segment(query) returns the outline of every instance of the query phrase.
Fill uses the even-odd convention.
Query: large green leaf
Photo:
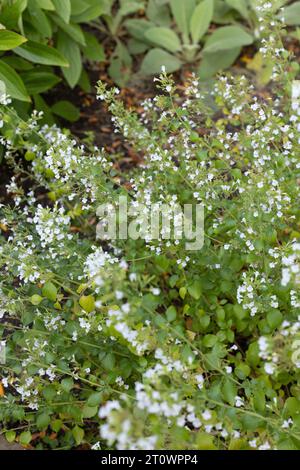
[[[69,23],[70,19],[71,11],[71,1],[69,0],[52,0],[53,5],[54,4],[57,14],[67,23]]]
[[[165,66],[167,72],[171,73],[179,69],[182,65],[181,61],[174,56],[163,50],[164,49],[155,48],[148,52],[143,61],[141,67],[141,73],[148,75],[157,74],[161,73],[162,66]]]
[[[0,29],[0,51],[5,51],[13,49],[27,41],[27,39],[20,35],[14,32],[6,30],[7,29]]]
[[[16,54],[32,62],[45,65],[51,65],[55,66],[68,67],[69,64],[65,57],[63,57],[59,51],[52,47],[32,41],[27,41],[29,42],[15,49]]]
[[[69,64],[69,68],[63,67],[62,72],[64,76],[71,88],[74,88],[78,82],[81,74],[82,68],[81,53],[78,45],[73,41],[64,33],[60,31],[58,35],[57,47],[60,53],[68,60]]]
[[[27,90],[30,95],[42,93],[50,89],[62,80],[54,74],[50,72],[40,71],[36,69],[21,73],[21,77],[25,85]]]
[[[210,78],[218,72],[227,68],[231,66],[235,61],[241,52],[241,48],[237,48],[229,50],[217,52],[210,54],[205,54],[201,62],[199,69],[199,76],[201,80],[206,80]]]
[[[45,9],[43,10],[54,11],[55,9],[55,8],[52,0],[36,0],[40,8]]]
[[[213,15],[214,5],[212,0],[204,0],[195,9],[191,19],[190,26],[191,35],[193,40],[193,44],[197,44],[207,31],[209,27],[212,20]]]
[[[44,11],[35,4],[30,4],[28,10],[30,17],[30,21],[31,23],[38,32],[45,38],[51,38],[52,36],[52,28],[51,23]]]
[[[195,0],[170,0],[171,10],[176,22],[179,29],[184,36],[184,40],[187,42],[189,33],[190,21],[193,13],[195,9],[196,4]]]
[[[30,97],[29,97],[24,84],[20,76],[16,73],[14,69],[0,59],[0,78],[5,84],[7,91],[8,95],[15,99],[22,101],[30,102]]]
[[[176,33],[172,30],[168,28],[162,27],[154,27],[149,29],[145,33],[145,37],[154,44],[162,48],[164,48],[171,52],[175,53],[181,49],[181,44],[179,39]]]
[[[213,53],[217,52],[249,45],[253,43],[253,37],[245,31],[245,30],[238,26],[226,26],[216,30],[208,39],[205,45],[204,50],[205,53]]]
[[[288,25],[299,25],[300,23],[300,2],[298,1],[288,6],[283,9],[282,13],[280,13],[280,17],[283,18],[284,23]]]

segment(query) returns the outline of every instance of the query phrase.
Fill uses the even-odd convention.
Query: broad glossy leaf
[[[22,101],[30,102],[30,98],[23,82],[19,75],[16,73],[14,69],[0,59],[0,78],[5,84],[8,95],[15,99]]]
[[[27,41],[28,40],[24,37],[12,31],[9,31],[5,29],[0,29],[0,51],[7,51],[13,49]]]
[[[67,23],[69,23],[70,19],[71,11],[71,1],[69,0],[52,0],[53,5],[54,4],[57,14]]]
[[[74,88],[78,82],[81,74],[82,68],[81,53],[78,45],[73,41],[67,35],[59,31],[57,43],[57,47],[60,53],[68,60],[69,64],[69,68],[63,67],[62,72],[64,76],[71,88]]]
[[[32,41],[28,41],[25,45],[15,48],[15,53],[24,58],[32,62],[45,65],[51,65],[55,66],[68,67],[69,65],[68,61],[63,57],[59,51],[52,47]]]

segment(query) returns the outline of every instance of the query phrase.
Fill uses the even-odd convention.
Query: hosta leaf
[[[171,73],[179,69],[182,64],[180,60],[174,56],[163,50],[158,48],[155,48],[148,52],[143,61],[141,67],[141,73],[148,75],[154,74],[158,74],[162,71],[162,66],[165,66],[167,72]]]
[[[49,65],[65,67],[69,66],[68,61],[61,55],[59,51],[52,47],[32,41],[27,41],[29,42],[21,46],[16,48],[15,53],[24,58],[32,62],[45,65]]]
[[[253,37],[245,31],[245,30],[238,26],[226,26],[216,30],[209,38],[206,43],[203,52],[208,53],[213,53],[230,49],[232,49],[252,44],[253,42]]]
[[[161,27],[155,27],[148,29],[145,33],[145,37],[150,41],[159,47],[164,48],[171,52],[178,52],[181,48],[181,44],[179,39],[176,33],[169,28]]]
[[[8,95],[15,99],[22,101],[30,102],[30,98],[23,82],[19,75],[16,73],[14,69],[4,62],[0,60],[0,78],[5,84]]]
[[[0,51],[5,51],[13,49],[27,41],[28,40],[24,37],[14,32],[6,30],[7,29],[0,29]]]
[[[195,44],[199,42],[199,41],[204,35],[207,31],[212,20],[214,7],[213,1],[209,0],[204,0],[197,6],[192,16],[191,21],[190,28],[192,39]]]

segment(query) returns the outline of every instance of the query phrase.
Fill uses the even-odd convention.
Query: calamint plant
[[[1,143],[13,175],[6,188],[9,203],[1,205],[0,292],[0,323],[1,345],[5,344],[5,364],[1,365],[0,411],[1,431],[9,441],[17,441],[29,448],[72,448],[84,444],[96,449],[260,449],[300,449],[299,329],[300,301],[299,278],[299,193],[300,164],[299,160],[300,94],[292,59],[280,41],[280,26],[270,21],[274,16],[271,2],[263,2],[257,9],[263,42],[261,53],[274,61],[271,95],[262,97],[244,77],[221,76],[211,92],[203,91],[196,77],[192,76],[182,93],[164,70],[157,80],[161,95],[144,102],[142,115],[125,108],[118,96],[119,90],[98,83],[98,97],[107,104],[116,128],[142,158],[142,164],[126,173],[119,171],[118,161],[97,148],[91,151],[77,144],[68,133],[57,128],[39,125],[40,114],[35,112],[27,122],[18,118],[2,88],[0,117]],[[203,249],[191,252],[186,251],[184,239],[165,239],[161,233],[156,240],[96,240],[97,210],[101,204],[115,204],[121,195],[148,208],[155,204],[203,204],[205,208],[205,235]]]

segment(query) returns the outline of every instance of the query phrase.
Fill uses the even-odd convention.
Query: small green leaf
[[[50,417],[48,413],[43,413],[39,415],[38,414],[36,421],[36,425],[39,430],[46,430],[50,423]]]
[[[26,446],[31,442],[32,436],[30,432],[29,431],[25,431],[21,433],[19,437],[19,441],[21,445]]]
[[[5,436],[6,440],[10,443],[14,442],[16,437],[16,432],[11,430],[12,431],[7,431],[5,434]]]
[[[0,51],[5,51],[13,49],[27,41],[28,40],[24,37],[14,32],[6,30],[7,29],[0,29]]]
[[[30,300],[32,304],[33,305],[37,306],[38,305],[42,302],[43,299],[44,298],[39,295],[35,294],[31,296]]]
[[[90,295],[86,296],[83,296],[79,299],[79,303],[82,308],[88,313],[89,313],[95,310],[95,300],[94,296]]]
[[[55,285],[51,282],[49,281],[45,283],[42,290],[42,295],[48,299],[49,300],[55,302],[57,298],[57,289]]]
[[[174,306],[171,306],[167,309],[166,314],[167,319],[169,322],[173,322],[176,318],[177,316],[177,312],[175,307]]]
[[[73,436],[75,440],[77,446],[81,444],[83,440],[85,434],[83,429],[78,426],[75,426],[72,431]]]
[[[202,292],[202,287],[200,282],[198,281],[194,281],[194,283],[190,286],[188,287],[188,291],[189,293],[194,299],[199,300],[201,296]]]

